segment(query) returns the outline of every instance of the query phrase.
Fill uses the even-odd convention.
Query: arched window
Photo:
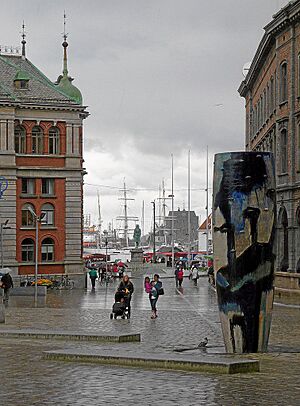
[[[28,204],[24,204],[22,208],[22,226],[24,226],[33,227],[35,224],[35,218],[33,214],[31,213],[30,208],[34,213],[34,207],[32,204],[26,203]]]
[[[41,260],[47,262],[54,261],[54,243],[53,239],[49,238],[45,238],[42,242],[41,249]]]
[[[297,229],[296,234],[296,272],[299,273],[300,273],[300,206],[299,206],[296,212],[296,225]]]
[[[300,122],[298,125],[298,169],[300,172]]]
[[[274,79],[275,78],[271,77],[270,84],[270,111],[271,109],[270,114],[272,115],[274,111],[275,102],[274,97]]]
[[[279,217],[279,225],[280,229],[279,236],[279,246],[280,258],[279,256],[280,261],[279,265],[280,267],[280,271],[287,271],[289,267],[289,254],[288,247],[289,243],[288,228],[288,218],[286,209],[283,207],[280,212]]]
[[[28,238],[27,238],[23,240],[21,246],[22,258],[22,262],[33,262],[34,260],[34,242],[32,239]]]
[[[288,155],[287,136],[287,131],[288,130],[284,129],[281,131],[280,138],[280,142],[281,166],[281,173],[286,173],[288,169]]]
[[[49,131],[49,154],[59,154],[59,148],[60,136],[59,129],[56,127],[51,127]]]
[[[299,83],[297,83],[298,87],[298,96],[300,96],[300,52],[298,55],[298,78],[297,82]]]
[[[35,154],[43,154],[43,132],[42,128],[38,126],[34,126],[32,130],[32,153]]]
[[[52,204],[48,203],[45,204],[44,203],[41,209],[41,214],[45,216],[42,216],[41,223],[43,225],[54,225],[54,207]]]
[[[14,132],[15,138],[15,152],[18,153],[26,153],[26,132],[23,126],[17,125],[15,128]]]
[[[287,101],[288,96],[288,92],[287,73],[287,63],[285,62],[283,62],[280,67],[280,102],[284,102]]]

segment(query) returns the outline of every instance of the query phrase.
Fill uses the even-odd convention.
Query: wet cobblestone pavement
[[[142,342],[129,344],[105,344],[81,342],[0,338],[1,351],[0,356],[1,373],[0,378],[0,405],[124,405],[262,405],[298,405],[300,397],[300,309],[298,305],[284,306],[275,305],[270,342],[270,353],[254,356],[261,360],[261,372],[253,374],[221,375],[195,374],[176,372],[131,369],[80,363],[51,362],[41,359],[41,352],[48,350],[74,348],[105,348],[112,350],[117,346],[126,352],[159,354],[162,350],[174,354],[173,348],[195,346],[207,335],[209,342],[208,354],[224,352],[214,291],[208,285],[205,277],[197,288],[185,279],[183,294],[176,292],[173,280],[163,279],[166,295],[158,300],[159,319],[150,320],[149,300],[142,288],[142,280],[134,280],[136,290],[132,302],[132,320],[109,320],[115,284],[107,288],[99,286],[95,293],[78,291],[62,291],[50,292],[45,303],[41,302],[38,309],[33,308],[32,298],[11,297],[6,313],[7,323],[0,328],[17,328],[62,329],[75,331],[122,334],[140,332],[142,336]],[[197,350],[193,352],[195,359],[198,354]]]

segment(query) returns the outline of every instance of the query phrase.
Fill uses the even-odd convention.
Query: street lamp
[[[108,255],[108,233],[106,230],[103,232],[105,236],[105,250],[106,254],[105,254],[106,270],[106,276],[108,272],[108,263],[107,259]]]
[[[151,202],[153,205],[153,263],[156,263],[156,253],[155,238],[156,228],[155,217],[156,213],[155,208],[156,210],[155,204],[155,200]]]
[[[28,210],[32,215],[35,219],[35,281],[34,300],[35,306],[37,306],[38,288],[37,282],[38,274],[38,251],[39,247],[38,242],[38,224],[41,222],[45,215],[45,213],[42,213],[41,216],[38,216],[32,208],[29,205]]]
[[[7,225],[9,221],[9,219],[7,219],[4,223],[0,223],[0,230],[1,248],[1,269],[3,269],[4,265],[4,258],[3,241],[3,230],[7,229],[11,229],[11,227]]]

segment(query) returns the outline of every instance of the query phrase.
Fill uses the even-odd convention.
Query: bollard
[[[3,304],[0,304],[0,323],[5,323],[5,308]]]

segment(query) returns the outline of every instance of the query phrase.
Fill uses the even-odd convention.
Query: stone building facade
[[[272,20],[265,28],[265,32],[256,52],[247,75],[241,84],[239,90],[240,95],[245,98],[246,116],[246,149],[257,151],[272,151],[275,157],[277,180],[277,226],[278,230],[277,239],[277,271],[300,272],[300,0],[290,2],[275,15]]]
[[[174,239],[175,243],[185,246],[189,243],[188,228],[188,211],[184,209],[182,210],[178,209],[177,211],[170,211],[168,215],[165,220],[165,227],[167,231],[167,244],[171,244],[171,239],[172,218],[173,216],[174,222]],[[199,240],[198,239],[199,218],[194,211],[190,211],[191,236],[191,240],[192,246],[195,241]]]
[[[35,254],[35,233],[36,215],[38,219],[39,236],[38,241],[38,253],[39,273],[47,274],[82,273],[82,230],[83,174],[82,142],[83,132],[82,124],[88,113],[82,103],[81,93],[72,83],[72,78],[68,76],[67,63],[67,43],[65,35],[63,45],[64,54],[63,71],[56,83],[52,82],[27,59],[25,53],[25,39],[23,35],[22,54],[0,51],[0,176],[9,184],[0,201],[0,222],[10,227],[3,230],[3,257],[4,266],[12,268],[14,274],[34,274]]]

